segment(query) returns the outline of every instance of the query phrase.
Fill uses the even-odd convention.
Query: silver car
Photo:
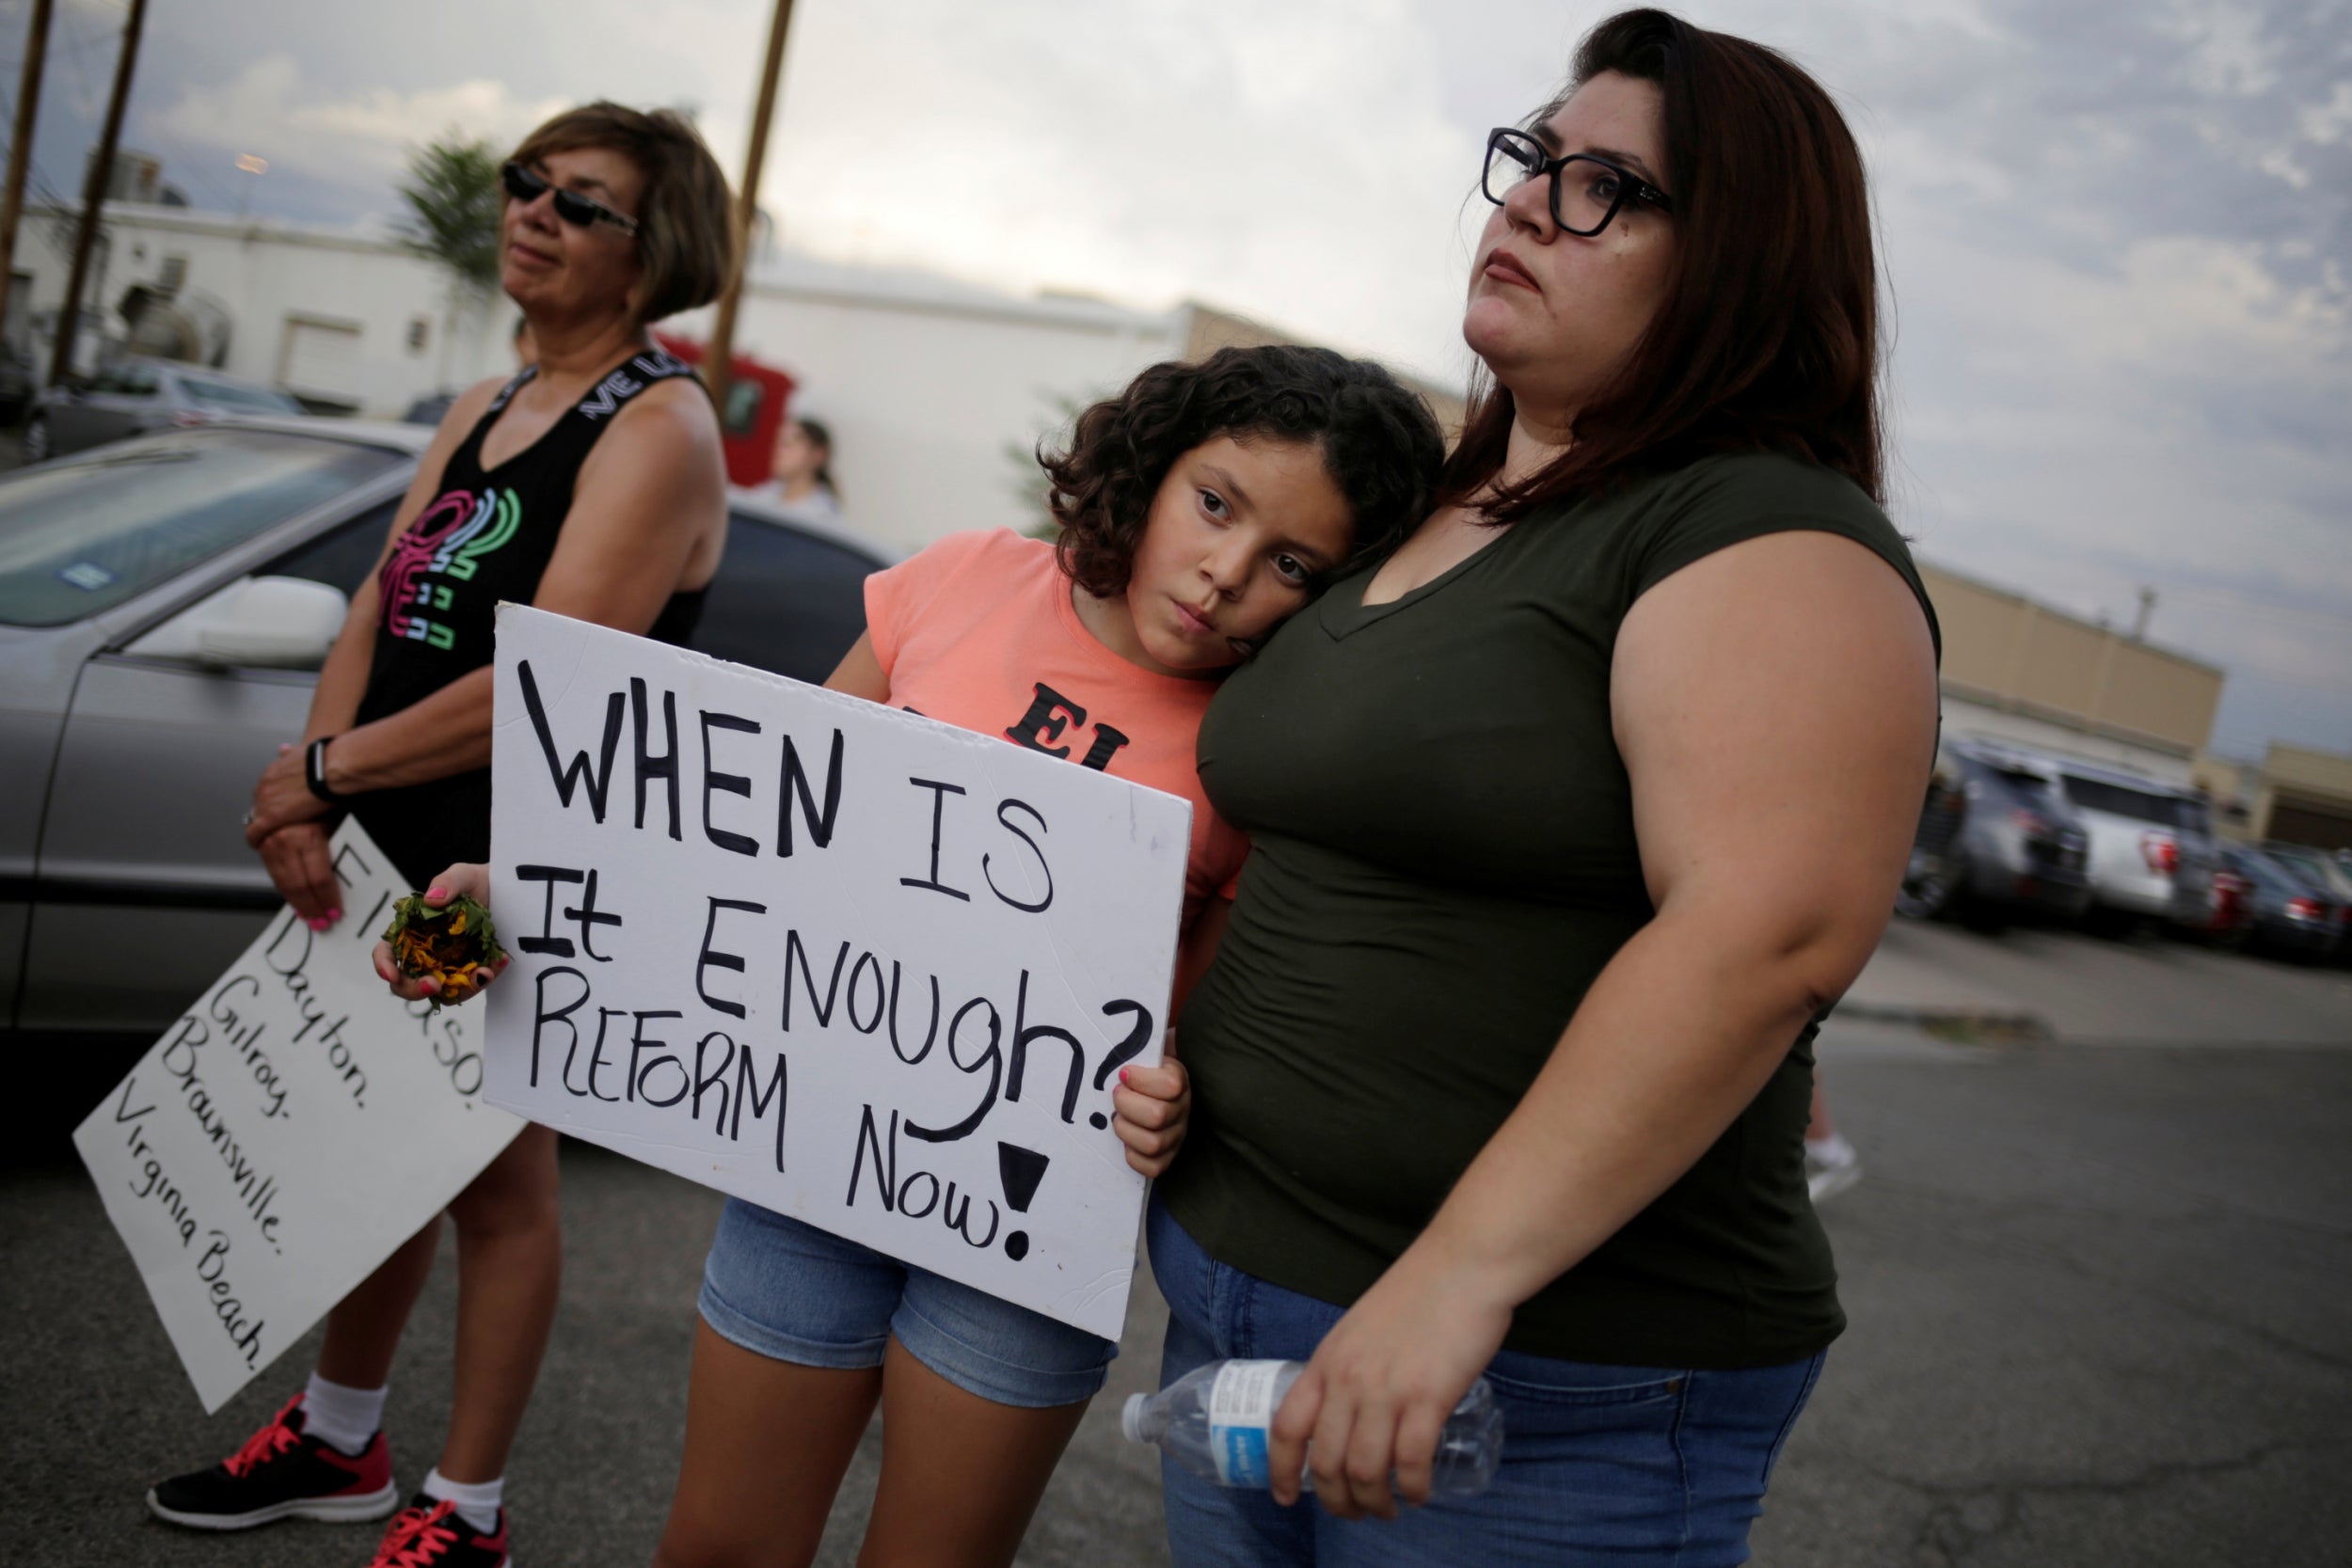
[[[242,835],[241,820],[260,769],[305,726],[316,671],[345,616],[346,595],[373,566],[429,429],[294,419],[174,431],[0,476],[0,1029],[23,1036],[159,1031],[252,939],[279,900]],[[862,579],[888,558],[855,538],[788,521],[759,502],[733,501],[728,546],[696,641],[705,651],[803,679],[821,680],[864,627]]]
[[[35,462],[152,431],[202,424],[228,418],[303,416],[304,408],[293,396],[278,388],[186,363],[141,356],[125,356],[111,361],[76,384],[52,386],[33,400],[22,437],[26,461]]]
[[[2056,766],[2042,758],[1979,739],[1948,737],[1942,747],[1896,910],[1915,919],[1948,915],[1979,930],[1996,931],[2020,915],[2051,917],[2070,923],[2081,915],[2090,898],[2087,831],[2061,793]]]

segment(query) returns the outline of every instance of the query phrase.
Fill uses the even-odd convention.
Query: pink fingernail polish
[[[329,924],[341,920],[344,912],[339,908],[329,911],[326,918]]]
[[[324,932],[327,927],[328,922],[322,918],[313,917],[305,922],[313,932]]]
[[[426,898],[430,901],[444,901],[450,896],[446,888],[437,885],[429,889],[426,894]]]

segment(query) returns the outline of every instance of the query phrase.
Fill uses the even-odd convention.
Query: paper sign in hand
[[[375,974],[370,957],[393,900],[408,890],[356,821],[346,821],[331,841],[346,916],[326,933],[314,933],[289,907],[159,1040],[73,1134],[76,1146],[208,1412],[215,1411],[447,1205],[513,1138],[523,1124],[484,1101],[479,1018],[401,1001]]]
[[[501,609],[497,661],[492,905],[515,963],[489,994],[489,1098],[532,1117],[1114,1339],[1120,1333],[1144,1186],[1109,1125],[1116,1069],[1157,1062],[1169,996],[1190,825],[1190,802],[983,735],[512,604]]]

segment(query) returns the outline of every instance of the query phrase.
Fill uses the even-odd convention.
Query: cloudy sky
[[[1891,360],[1898,518],[1929,560],[2127,624],[2142,584],[2159,593],[2151,635],[2230,670],[2217,745],[2249,755],[2270,737],[2352,751],[2352,2],[2273,0],[1690,0],[1684,15],[1788,50],[1837,93],[1871,157],[1897,331]],[[1015,289],[1069,288],[1150,307],[1196,296],[1452,380],[1468,370],[1456,333],[1482,136],[1549,95],[1577,34],[1613,7],[1560,0],[800,0],[763,199],[787,243],[831,258],[918,265]],[[592,96],[691,107],[730,168],[739,165],[765,25],[765,0],[411,0],[393,8],[302,0],[154,0],[126,141],[156,153],[198,205],[352,223],[388,216],[405,148],[448,128],[509,138],[558,105]],[[122,0],[61,0],[35,164],[49,188],[71,188],[103,100]],[[28,0],[0,0],[0,65],[11,101]],[[244,151],[271,160],[260,180],[234,170]]]

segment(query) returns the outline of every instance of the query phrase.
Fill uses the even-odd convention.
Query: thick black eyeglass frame
[[[519,162],[509,161],[501,166],[501,174],[503,186],[510,198],[527,205],[545,192],[553,191],[553,207],[558,217],[574,226],[585,228],[598,222],[607,223],[634,237],[639,230],[638,220],[616,212],[592,197],[556,185]]]
[[[1491,130],[1482,168],[1481,191],[1494,205],[1504,205],[1509,191],[1498,196],[1488,184],[1497,150],[1507,145],[1527,150],[1534,155],[1534,165],[1520,164],[1527,171],[1520,180],[1549,178],[1549,211],[1554,222],[1563,231],[1581,237],[1593,237],[1603,231],[1629,199],[1637,199],[1671,215],[1675,210],[1673,198],[1630,170],[1611,160],[1588,152],[1551,156],[1534,135],[1519,129],[1507,127]],[[1578,229],[1565,222],[1560,210],[1561,172],[1572,163],[1592,163],[1613,173],[1620,181],[1617,196],[1597,224],[1589,229]]]

